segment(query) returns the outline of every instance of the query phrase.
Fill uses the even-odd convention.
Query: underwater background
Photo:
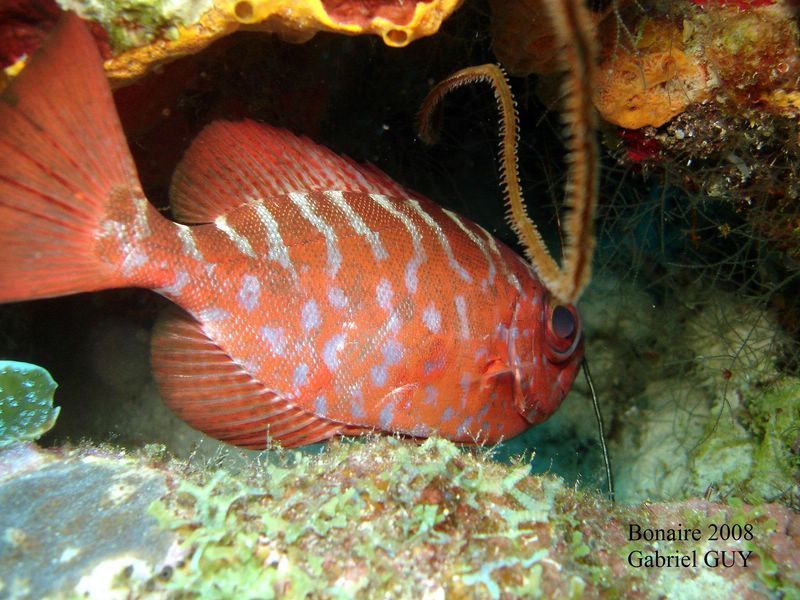
[[[154,550],[108,588],[80,587],[79,592],[101,598],[115,586],[137,597],[187,593],[211,597],[510,597],[544,594],[611,596],[642,583],[642,596],[698,597],[717,592],[757,597],[800,597],[797,578],[800,495],[800,221],[797,190],[800,99],[786,100],[779,110],[771,87],[795,95],[800,71],[796,6],[790,2],[686,2],[595,2],[602,56],[610,70],[622,54],[645,61],[669,26],[678,28],[688,56],[690,33],[708,28],[704,58],[716,64],[719,89],[709,98],[697,98],[662,124],[624,126],[602,119],[599,134],[603,153],[593,278],[579,304],[585,330],[586,355],[601,403],[618,507],[605,504],[605,473],[588,386],[580,374],[563,406],[548,422],[494,448],[463,449],[437,439],[419,445],[393,438],[331,442],[294,452],[236,450],[191,429],[163,406],[149,370],[149,343],[153,322],[169,302],[146,290],[119,290],[0,306],[0,358],[44,366],[57,382],[58,422],[38,443],[60,457],[12,461],[62,462],[79,472],[90,455],[108,471],[91,474],[72,499],[114,479],[145,488],[140,505],[155,520],[131,546]],[[520,249],[505,219],[497,165],[498,117],[489,87],[472,86],[449,95],[439,113],[440,140],[432,147],[419,142],[414,126],[421,101],[434,84],[464,66],[498,61],[498,3],[466,1],[432,35],[395,49],[376,36],[350,37],[322,31],[300,45],[263,32],[238,31],[115,90],[115,100],[148,200],[167,214],[170,176],[194,136],[214,119],[252,118],[309,138],[357,161],[372,163],[403,185],[480,224],[510,246]],[[646,572],[625,565],[632,541],[622,535],[601,543],[606,518],[619,525],[654,518],[663,527],[704,526],[718,510],[727,524],[761,524],[758,569]],[[528,210],[554,250],[559,248],[565,169],[557,74],[517,76],[509,63],[520,119],[518,158]],[[0,544],[2,570],[30,564],[27,589],[3,576],[0,597],[37,597],[36,566],[7,539]],[[782,33],[785,56],[774,56],[758,45],[761,27]],[[0,12],[0,30],[22,20],[20,6]],[[30,492],[30,487],[1,492],[0,506]],[[756,69],[781,71],[773,81],[751,81]],[[551,573],[550,559],[561,561],[568,576]],[[33,2],[41,15],[57,13],[47,2]],[[60,581],[62,591],[77,586],[73,575]],[[240,526],[241,522],[262,522],[263,530]],[[533,2],[508,3],[530,11]]]

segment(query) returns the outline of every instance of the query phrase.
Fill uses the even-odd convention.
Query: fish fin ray
[[[131,194],[141,194],[134,165],[127,148],[95,42],[80,19],[67,12],[43,46],[0,99],[0,248],[0,302],[33,299],[117,287],[124,284],[114,267],[98,258],[96,246],[102,222],[112,202],[131,203]]]
[[[182,310],[171,308],[159,318],[153,333],[151,349],[151,359],[154,377],[163,398],[172,411],[191,426],[213,437],[234,445],[257,449],[265,448],[270,440],[287,447],[309,444],[327,439],[341,432],[345,425],[321,418],[296,406],[268,388],[251,375],[205,334],[200,323]]]
[[[208,223],[250,200],[268,199],[291,192],[334,190],[345,192],[378,193],[390,196],[409,196],[408,192],[376,167],[369,165],[361,165],[305,138],[281,129],[247,120],[237,122],[217,121],[207,126],[194,140],[181,161],[173,177],[170,193],[173,215],[178,221],[188,224]]]

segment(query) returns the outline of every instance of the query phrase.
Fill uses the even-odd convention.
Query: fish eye
[[[545,351],[548,358],[551,363],[559,364],[571,359],[582,345],[582,341],[580,317],[577,311],[571,305],[553,304],[546,321]]]
[[[573,336],[577,328],[577,324],[574,316],[564,305],[558,305],[553,309],[551,317],[551,329],[556,336],[562,339],[567,339]]]

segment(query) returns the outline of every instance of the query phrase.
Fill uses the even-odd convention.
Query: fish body
[[[176,171],[170,195],[176,223],[157,213],[142,193],[92,41],[78,18],[69,15],[6,95],[0,111],[0,243],[9,250],[0,258],[0,301],[9,302],[117,287],[144,287],[162,294],[177,305],[159,320],[152,339],[153,373],[167,404],[193,427],[232,444],[261,449],[271,440],[293,447],[336,436],[377,430],[421,437],[437,434],[462,443],[506,439],[549,417],[570,389],[582,352],[581,322],[574,306],[556,304],[526,262],[479,226],[407,190],[373,167],[358,165],[306,139],[252,121],[211,123],[195,140]]]

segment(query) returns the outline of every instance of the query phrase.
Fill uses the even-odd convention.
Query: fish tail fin
[[[116,112],[95,42],[80,19],[73,14],[66,13],[46,43],[0,98],[0,302],[35,299],[131,285],[119,265],[119,256],[110,256],[102,247],[114,223],[134,223],[137,213],[146,223],[147,211],[158,214],[145,200]]]

